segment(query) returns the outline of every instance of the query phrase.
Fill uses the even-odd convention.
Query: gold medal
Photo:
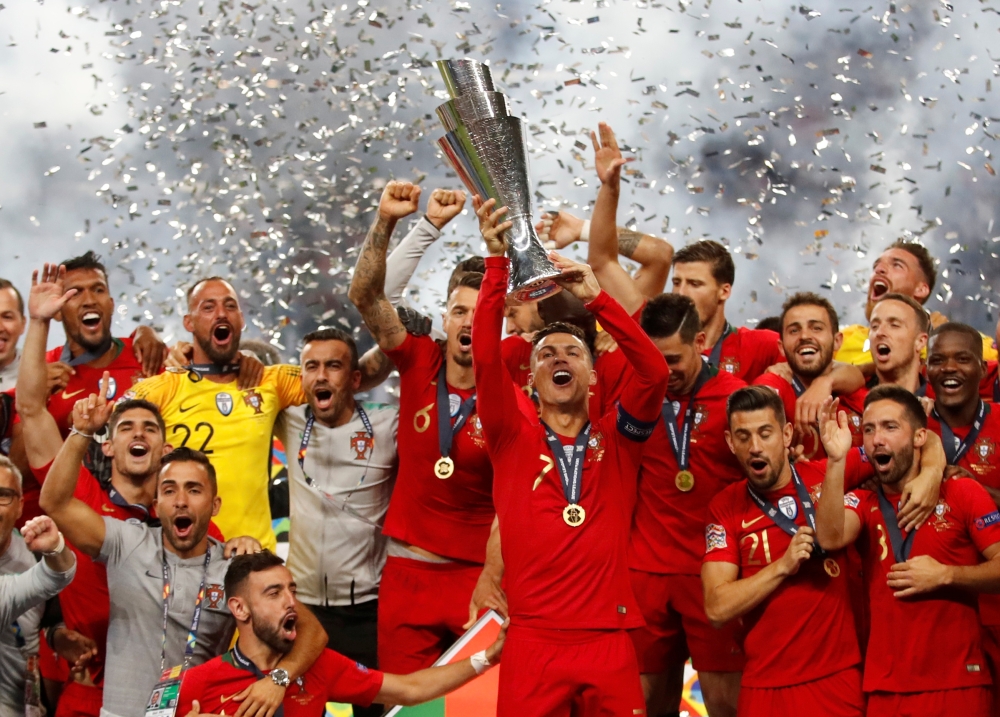
[[[694,488],[695,481],[693,473],[687,470],[681,470],[676,475],[675,480],[675,484],[678,490],[682,492],[689,492]]]
[[[838,577],[841,571],[840,567],[836,560],[831,558],[826,558],[823,565],[825,572],[830,576],[834,578]]]
[[[585,521],[586,513],[583,507],[577,504],[568,504],[563,510],[563,519],[565,523],[571,527],[579,527]]]
[[[449,457],[442,457],[436,461],[434,468],[435,474],[439,479],[446,479],[452,476],[454,472],[454,461]]]

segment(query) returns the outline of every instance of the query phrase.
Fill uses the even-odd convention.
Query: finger
[[[605,123],[599,123],[599,128],[601,132],[601,140],[603,145],[612,147],[613,149],[618,150],[619,148],[616,139],[616,137],[611,127]]]
[[[890,574],[908,571],[910,570],[910,565],[905,562],[901,563],[897,563],[892,565],[889,572]]]
[[[596,152],[600,150],[600,145],[597,138],[597,134],[592,130],[590,134],[592,141],[593,148]]]
[[[919,593],[919,591],[915,587],[911,587],[894,593],[894,597],[901,598],[908,597]]]
[[[192,703],[192,711],[195,715],[196,714],[200,713],[200,704],[198,700],[193,700]]]
[[[38,282],[38,270],[33,270],[32,274],[31,285],[33,287],[37,286]]]
[[[459,204],[461,209],[464,204],[467,198],[466,192],[460,189],[454,191],[454,199],[455,203]]]
[[[503,216],[508,212],[508,207],[501,207],[490,214],[488,218],[489,223],[496,224],[500,219]]]

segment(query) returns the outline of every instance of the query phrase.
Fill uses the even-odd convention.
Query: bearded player
[[[991,682],[983,654],[976,592],[1000,592],[1000,513],[985,489],[972,479],[956,478],[943,481],[936,510],[923,529],[911,533],[899,528],[896,512],[901,493],[914,479],[928,438],[927,419],[919,399],[900,386],[884,385],[869,391],[863,416],[864,448],[875,472],[876,488],[873,492],[860,491],[845,503],[843,463],[830,460],[817,509],[817,542],[827,550],[837,550],[857,540],[865,560],[873,625],[866,653],[863,687],[868,697],[868,716],[961,714],[970,717],[985,717],[991,710]],[[842,429],[847,417],[840,416]]]
[[[645,711],[634,650],[626,631],[643,623],[629,584],[626,551],[640,459],[662,404],[668,371],[660,353],[618,303],[601,290],[590,268],[553,255],[561,286],[586,304],[632,364],[634,375],[626,385],[616,408],[592,424],[589,419],[589,387],[597,380],[590,354],[578,329],[566,324],[552,324],[535,335],[531,364],[531,383],[539,400],[538,416],[520,410],[520,393],[501,359],[499,342],[509,270],[504,234],[511,222],[497,223],[507,209],[494,210],[495,200],[474,201],[489,254],[472,337],[483,428],[494,469],[494,491],[511,624],[500,681],[498,707],[499,716],[642,715]],[[617,205],[617,193],[601,191],[595,213],[605,201]]]

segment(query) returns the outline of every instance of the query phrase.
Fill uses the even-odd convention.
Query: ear
[[[595,370],[591,369],[589,373],[589,386],[593,386],[597,384],[597,374]]]
[[[213,500],[212,517],[217,516],[221,508],[222,500],[220,496],[216,495]]]
[[[916,350],[918,355],[923,352],[927,345],[928,339],[928,333],[922,333],[918,335],[916,342]]]
[[[192,318],[190,314],[185,314],[183,318],[183,325],[186,331],[193,334],[193,323]]]
[[[706,348],[707,338],[705,331],[699,331],[696,335],[694,339],[694,346],[698,354],[702,354]],[[720,341],[722,340],[720,337]]]
[[[351,383],[352,389],[352,393],[356,393],[360,388],[362,377],[361,370],[357,370],[352,373]]]
[[[164,456],[173,451],[174,447],[168,443],[164,443],[162,449],[161,456]]]
[[[834,337],[834,341],[833,346],[834,354],[838,353],[843,343],[843,332],[838,332]]]
[[[917,428],[914,432],[913,444],[915,448],[923,448],[926,443],[927,439],[927,428]]]
[[[533,373],[529,373],[527,377],[527,385],[533,388],[534,386],[534,375]]]
[[[794,434],[794,427],[792,423],[786,422],[783,428],[783,440],[784,446],[786,450],[791,447]]]
[[[731,452],[735,455],[735,449],[732,436],[731,431],[727,429],[724,433],[726,442]]]
[[[233,596],[227,597],[227,604],[233,617],[239,622],[248,622],[250,619],[250,614],[245,602],[241,597]]]
[[[724,302],[730,298],[732,288],[731,284],[725,283],[727,284],[722,284],[719,288],[719,300]]]
[[[922,304],[928,297],[930,293],[930,288],[927,283],[921,282],[915,287],[913,294],[913,298]]]

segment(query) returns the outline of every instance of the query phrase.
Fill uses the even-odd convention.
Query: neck
[[[908,483],[916,478],[919,472],[919,467],[921,459],[921,450],[915,448],[914,451],[913,463],[905,475],[900,479],[893,483],[881,483],[883,490],[886,495],[896,495],[901,494],[903,490]]]
[[[781,490],[788,486],[792,480],[791,464],[786,460],[781,471],[780,471],[778,479],[774,486],[771,487],[768,492],[773,492]]]
[[[876,374],[879,380],[879,384],[893,384],[901,386],[907,390],[915,393],[920,388],[920,365],[919,361],[915,360],[907,364],[894,369],[883,371],[876,369]]]
[[[456,363],[452,357],[446,354],[446,380],[449,385],[455,388],[462,389],[471,389],[475,387],[475,381],[474,370],[472,366],[462,366]]]
[[[721,305],[712,317],[702,328],[706,336],[706,350],[710,351],[722,337],[726,324],[726,318],[724,312],[724,305]]]
[[[970,425],[974,422],[978,412],[980,400],[977,395],[973,401],[969,401],[957,406],[942,406],[939,401],[935,401],[935,409],[942,421],[946,423],[949,427],[962,427]]]
[[[351,401],[347,403],[343,406],[331,417],[326,418],[318,416],[313,409],[312,414],[315,418],[316,422],[328,428],[334,428],[342,426],[351,421],[355,412],[356,404],[352,397]]]
[[[116,355],[116,347],[112,338],[109,349],[99,357],[86,365],[95,368],[103,368],[112,362]],[[67,338],[67,343],[69,344],[71,356],[74,358],[87,352],[88,350],[71,338]]]
[[[586,400],[582,407],[578,405],[565,407],[551,406],[543,404],[540,410],[540,419],[558,435],[576,438],[589,420]]]
[[[134,505],[151,506],[155,500],[157,471],[144,476],[138,477],[127,476],[119,472],[116,467],[112,466],[111,484],[118,493],[129,503]]]
[[[821,374],[813,378],[807,378],[793,371],[793,376],[800,381],[805,388],[809,388],[813,382],[818,378],[829,375],[833,369],[833,361],[825,368]]]
[[[201,348],[196,339],[193,344],[192,363],[196,365],[217,365]],[[215,375],[203,375],[203,379],[218,383],[229,383],[236,379],[237,375],[236,371],[231,373]],[[236,361],[237,356],[233,356],[233,362]]]
[[[171,542],[164,537],[163,544],[165,550],[174,554],[181,559],[187,559],[200,556],[204,556],[208,550],[209,545],[209,541],[207,533],[191,548],[187,550],[180,550],[173,546]]]
[[[256,637],[249,623],[239,630],[238,644],[239,651],[259,669],[263,672],[268,672],[276,667],[284,655]]]

